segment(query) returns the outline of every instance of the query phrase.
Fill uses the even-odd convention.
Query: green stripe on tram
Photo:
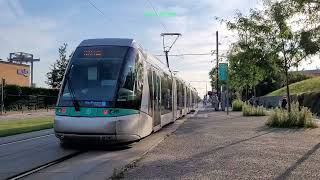
[[[81,106],[80,111],[75,111],[75,108],[73,107],[56,107],[55,111],[55,115],[62,116],[67,116],[86,117],[113,117],[130,115],[135,114],[139,114],[139,110],[130,109],[112,108],[94,108],[82,107]]]

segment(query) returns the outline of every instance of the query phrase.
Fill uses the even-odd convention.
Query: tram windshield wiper
[[[75,99],[75,94],[73,89],[72,86],[69,76],[70,72],[72,68],[71,66],[65,76],[66,80],[66,82],[69,92],[71,96],[72,102],[75,109],[75,111],[80,111],[80,106],[79,101]]]

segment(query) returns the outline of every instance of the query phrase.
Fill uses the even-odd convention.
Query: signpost
[[[227,73],[228,65],[227,63],[219,63],[219,79],[222,81],[227,81],[228,75],[227,76],[228,71]]]
[[[222,81],[226,81],[227,90],[226,95],[227,113],[228,115],[229,113],[229,84],[228,69],[228,63],[219,63],[219,79]]]

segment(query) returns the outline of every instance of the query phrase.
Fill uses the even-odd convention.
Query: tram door
[[[160,105],[161,95],[160,88],[161,90],[160,78],[159,74],[157,74],[154,70],[153,72],[153,79],[154,95],[154,114],[153,112],[154,118],[154,127],[155,127],[161,124],[161,114],[160,110],[161,106]]]

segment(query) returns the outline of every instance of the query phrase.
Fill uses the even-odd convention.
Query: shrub
[[[266,114],[265,108],[261,106],[256,107],[249,105],[245,103],[244,103],[242,108],[243,116],[265,116]]]
[[[268,119],[266,123],[269,127],[290,128],[294,127],[315,128],[317,127],[317,124],[313,118],[313,116],[309,108],[303,106],[300,110],[299,103],[295,102],[297,103],[292,103],[291,108],[292,108],[290,113],[290,115],[286,109],[282,109],[276,108],[271,114]]]
[[[33,87],[23,87],[15,85],[6,85],[4,88],[4,106],[6,111],[15,111],[29,109],[29,110],[39,108],[47,108],[55,106],[57,99],[57,98],[59,91],[58,89],[35,88]],[[1,91],[0,94],[1,96]]]
[[[304,93],[297,96],[297,100],[298,100],[300,105],[310,108],[311,112],[320,116],[320,100],[319,102],[320,96],[320,91],[316,92]]]
[[[241,99],[237,99],[233,101],[232,104],[232,111],[242,111],[243,101],[239,100]]]
[[[5,95],[37,95],[54,96],[58,96],[59,90],[57,89],[38,88],[32,87],[23,87],[15,85],[6,85],[4,89],[5,91]]]

